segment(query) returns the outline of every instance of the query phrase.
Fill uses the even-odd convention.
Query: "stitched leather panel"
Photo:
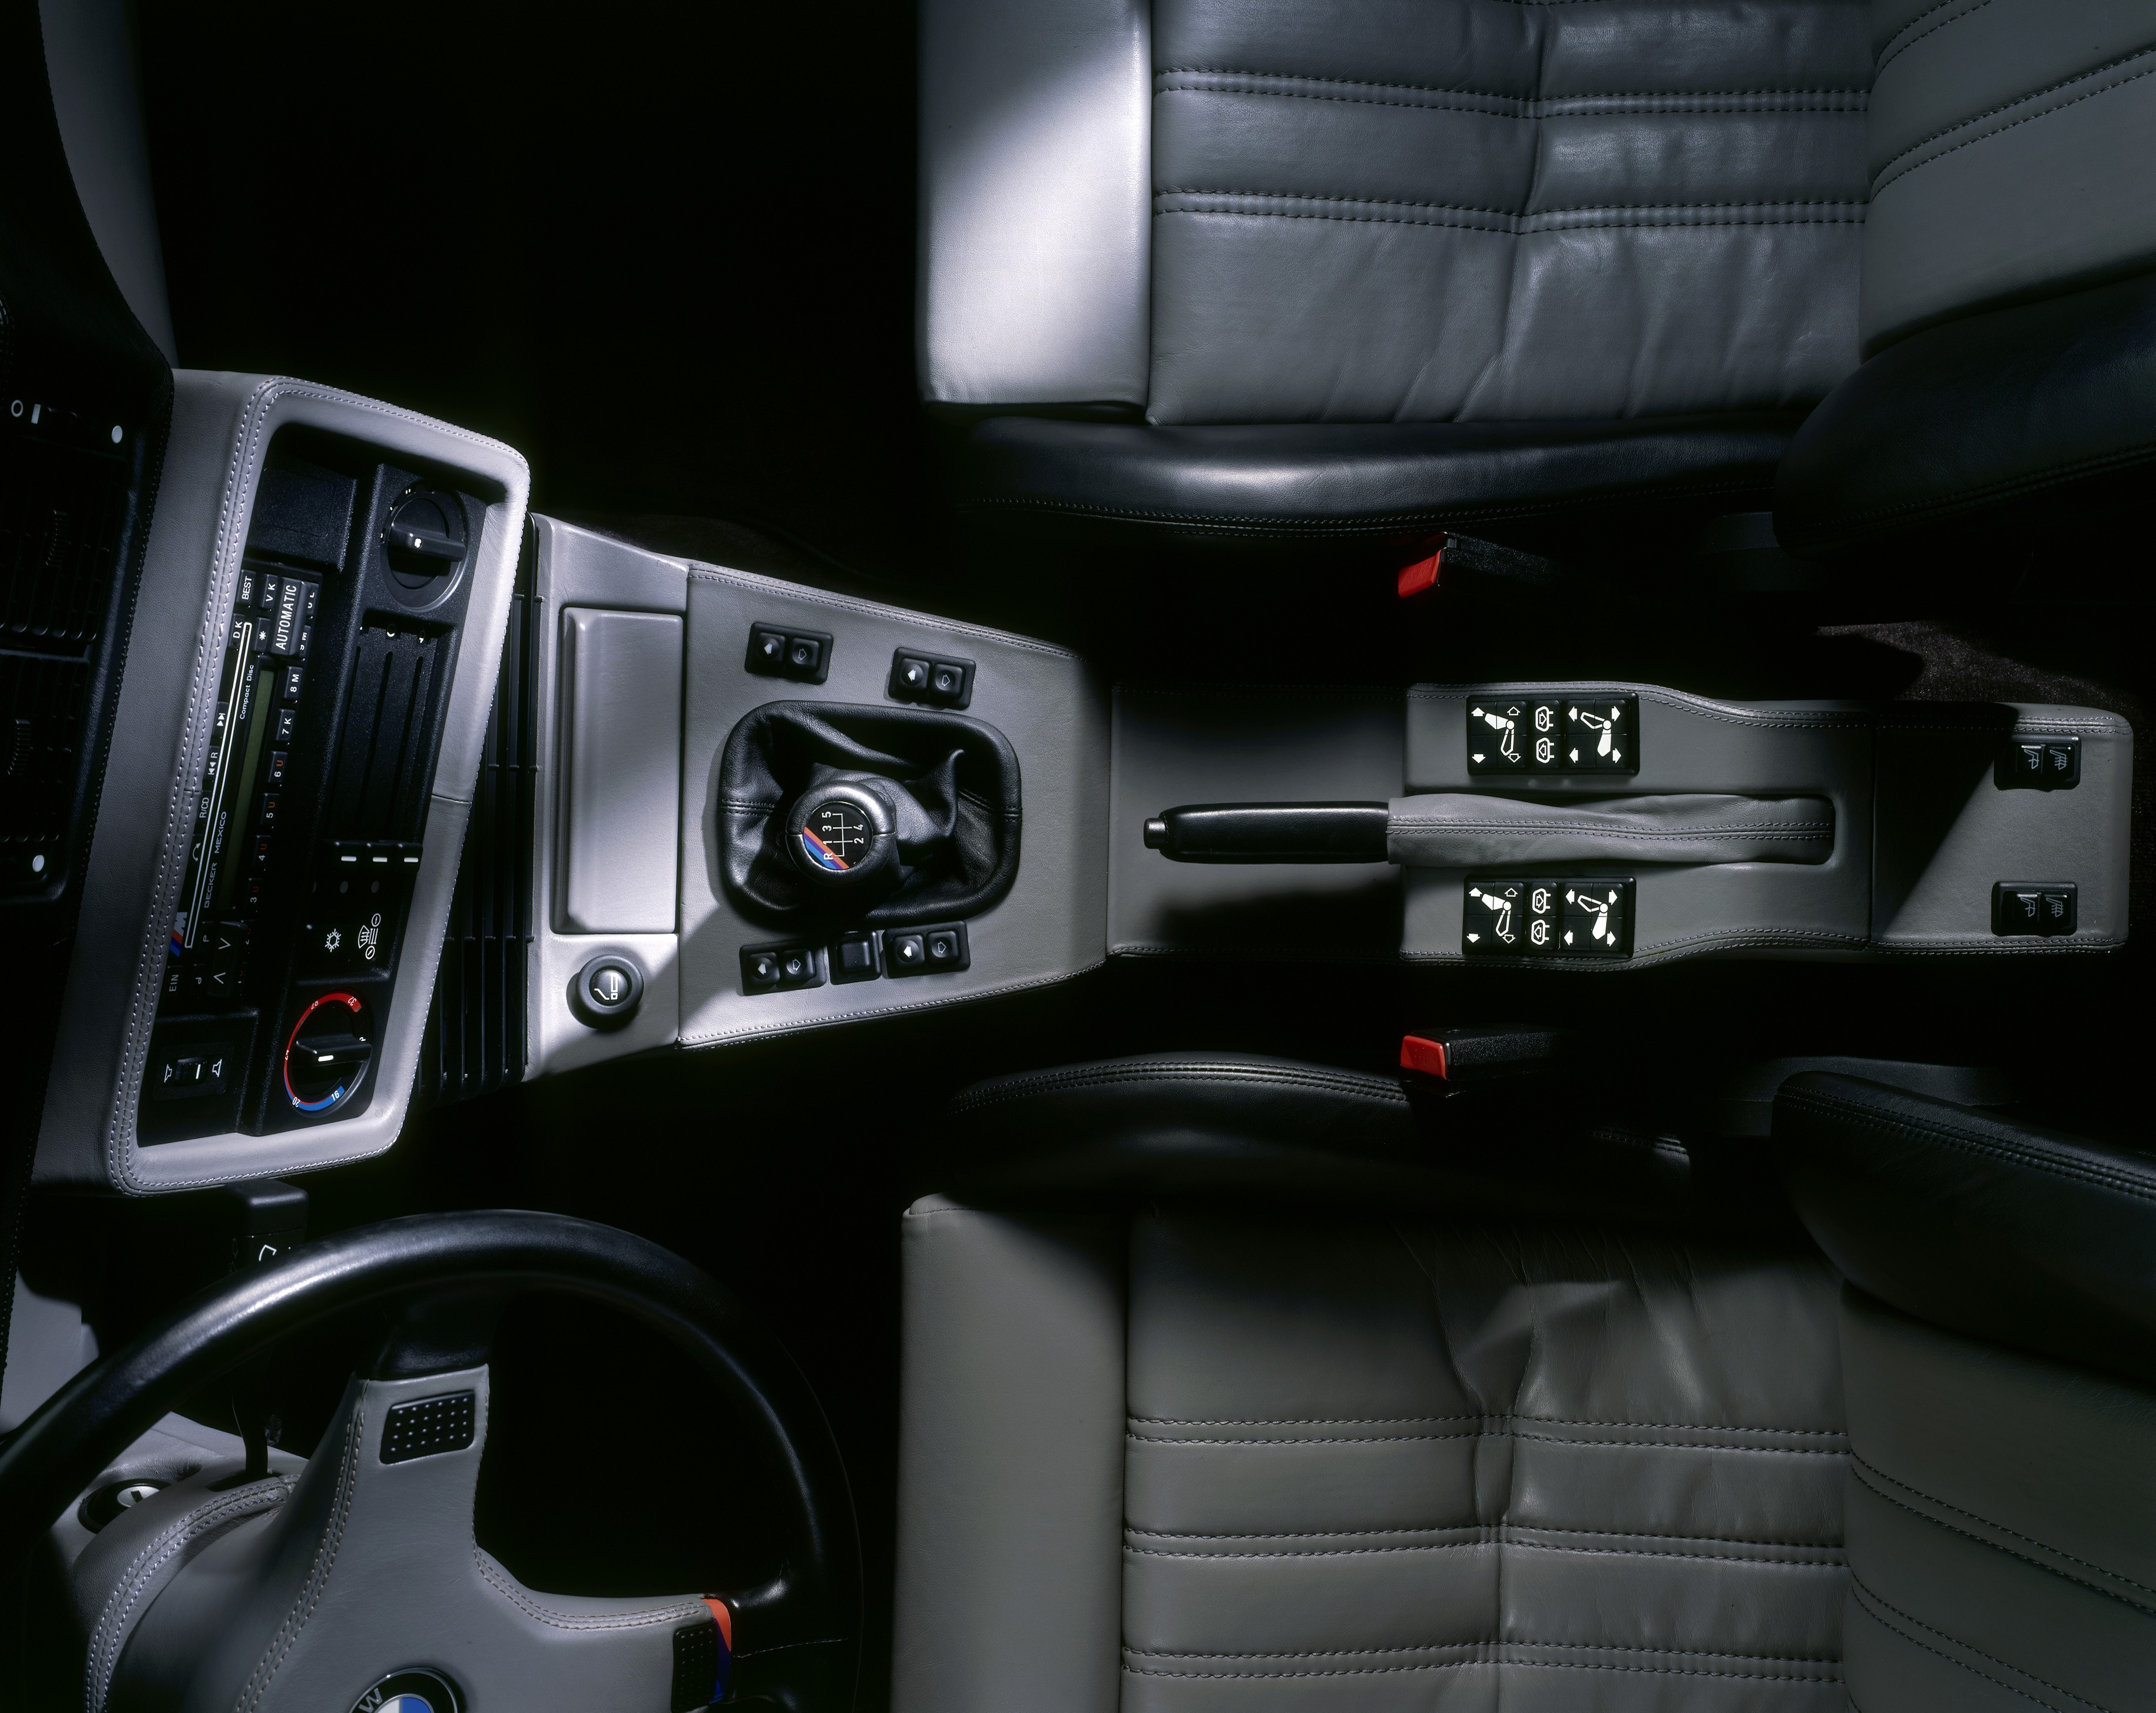
[[[1933,1331],[1851,1290],[1845,1295],[1841,1327],[1853,1454],[1848,1500],[1847,1680],[1856,1705],[1929,1713],[2035,1705],[2071,1713],[2093,1706],[2133,1713],[2156,1708],[2156,1394]]]
[[[1866,199],[1863,116],[1871,63],[1861,0],[1788,0],[1765,8],[1709,0],[1615,0],[1590,7],[1528,6],[1502,0],[1374,0],[1353,7],[1166,0],[1154,8],[1152,371],[1148,417],[1156,423],[1585,418],[1792,407],[1819,397],[1853,364],[1856,268]]]
[[[1785,1082],[1777,1098],[1774,1130],[1799,1210],[1816,1240],[1852,1281],[1904,1311],[1950,1329],[2156,1386],[2156,1159],[1849,1077],[1813,1072]]]
[[[1833,803],[1821,798],[1767,798],[1696,792],[1619,797],[1605,802],[1558,803],[1465,793],[1430,793],[1395,799],[1390,803],[1387,840],[1389,859],[1405,867],[1466,868],[1507,864],[1611,860],[1643,864],[1823,863],[1833,854]]]
[[[1132,1238],[1124,1580],[1125,1713],[1242,1708],[1839,1709],[1844,1449],[1831,1274],[1815,1256],[1693,1245],[1645,1234],[1532,1227],[1481,1228],[1152,1215],[1137,1221]]]
[[[1864,243],[1861,321],[1865,349],[1871,353],[1941,318],[2034,292],[2084,284],[2156,262],[2156,179],[2142,167],[2156,155],[2156,9],[2143,0],[2081,0],[2066,14],[2048,0],[1965,0],[1912,13],[1907,0],[1876,5],[1875,34],[1885,37],[1869,119],[1867,151],[1873,208]]]
[[[1785,545],[1798,551],[1826,551],[2048,495],[2069,483],[2122,475],[2156,458],[2156,276],[2148,275],[1962,318],[1921,331],[1873,356],[1806,419],[1776,480],[1776,529]]]

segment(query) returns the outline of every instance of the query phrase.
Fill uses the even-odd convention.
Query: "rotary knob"
[[[895,818],[891,806],[880,792],[856,782],[829,784],[803,792],[788,815],[783,833],[788,850],[798,869],[816,887],[832,890],[858,889],[892,869],[896,861]]]

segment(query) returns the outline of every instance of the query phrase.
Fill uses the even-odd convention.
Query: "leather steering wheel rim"
[[[774,1453],[785,1541],[780,1578],[737,1600],[742,1632],[736,1637],[734,1697],[766,1696],[798,1713],[842,1713],[852,1705],[860,1628],[860,1549],[844,1466],[824,1413],[807,1382],[773,1334],[710,1275],[657,1244],[624,1231],[560,1214],[499,1210],[409,1216],[332,1235],[208,1289],[62,1387],[0,1449],[0,1583],[8,1583],[55,1518],[121,1452],[184,1397],[232,1370],[270,1342],[360,1306],[385,1304],[437,1289],[546,1290],[615,1306],[660,1331],[714,1377]]]

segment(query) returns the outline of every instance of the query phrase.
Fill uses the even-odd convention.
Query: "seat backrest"
[[[1023,7],[925,0],[922,31],[920,380],[932,403],[1001,406],[1107,401],[1140,405],[1159,424],[1582,420],[1808,407],[1854,366],[1869,53],[1864,0],[1619,0],[1586,8],[1474,0],[1049,0]]]
[[[1871,203],[1865,237],[1861,322],[1866,355],[1948,318],[2078,287],[2156,265],[2156,13],[2148,0],[1875,0],[1871,8],[1877,64],[1867,126]]]
[[[1999,1706],[2156,1710],[2156,1160],[1846,1077],[1809,1074],[1783,1085],[1774,1131],[1804,1223],[1845,1276],[1840,1346],[1850,1437],[1847,1521],[1850,1586],[1843,1625],[1848,1687],[1855,1706],[1926,1713]]]
[[[1933,531],[2005,504],[2085,505],[2090,480],[2112,480],[2156,457],[2156,3],[2144,0],[1872,0],[1875,79],[1867,122],[1871,202],[1864,238],[1860,324],[1866,363],[1830,395],[1799,434],[1781,474],[1776,522],[1784,543],[1800,551],[1828,551],[1919,530]]]

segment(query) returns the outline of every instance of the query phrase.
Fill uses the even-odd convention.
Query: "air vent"
[[[538,603],[529,593],[532,539],[529,533],[518,578],[431,1012],[423,1044],[418,1084],[421,1096],[440,1105],[480,1095],[521,1080],[526,1054],[526,962],[531,941],[532,858],[535,813]]]
[[[0,894],[43,891],[57,882],[75,808],[85,785],[85,746],[95,649],[105,623],[119,541],[127,515],[127,469],[123,464],[57,447],[20,444],[10,448],[0,480]]]

